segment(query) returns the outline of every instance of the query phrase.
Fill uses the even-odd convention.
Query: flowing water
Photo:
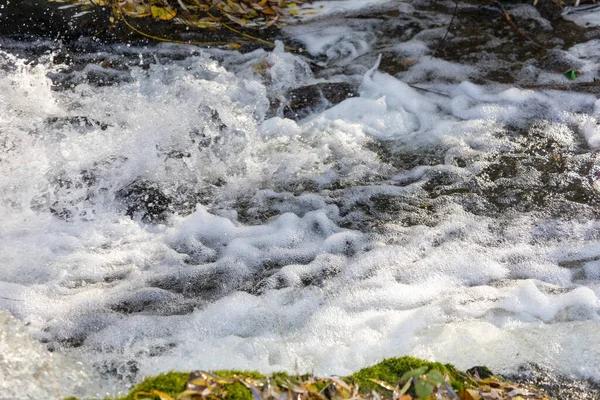
[[[44,399],[67,394],[91,395],[126,387],[146,375],[172,370],[229,368],[347,374],[383,358],[407,354],[466,367],[483,364],[500,373],[512,373],[527,362],[582,379],[600,379],[600,209],[600,102],[595,94],[528,88],[524,85],[567,84],[563,71],[521,62],[520,84],[486,84],[494,43],[487,43],[470,64],[449,62],[432,56],[452,16],[392,0],[364,2],[322,2],[333,16],[286,28],[285,34],[301,43],[312,57],[287,52],[282,46],[248,53],[175,45],[102,45],[84,37],[77,45],[88,50],[70,53],[59,42],[0,40],[0,379],[1,396]],[[292,90],[324,82],[354,89],[336,106],[321,98],[299,114],[284,109]],[[556,57],[578,67],[583,82],[593,82],[600,59],[599,39],[583,39]],[[355,19],[342,17],[366,5],[400,13],[384,29],[401,31],[402,40],[381,41],[382,22],[374,13]],[[514,10],[543,27],[547,22],[529,5]],[[389,75],[391,53],[401,68]]]

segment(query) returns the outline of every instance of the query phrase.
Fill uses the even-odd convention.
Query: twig
[[[413,84],[408,83],[407,85],[411,87],[412,88],[419,90],[436,94],[447,97],[451,97],[448,94],[430,89],[420,87]]]
[[[222,46],[229,46],[234,45],[237,43],[227,42],[209,42],[185,41],[161,37],[144,32],[133,26],[127,19],[119,5],[119,12],[120,20],[123,21],[126,26],[134,32],[144,37],[158,41],[170,43],[190,45],[211,46],[209,45]],[[208,14],[220,24],[220,25],[233,32],[248,39],[275,47],[275,43],[264,40],[237,30],[224,23],[220,22],[209,12]],[[285,50],[297,52],[300,50],[288,46],[284,46]],[[248,43],[244,40],[241,40],[240,43]]]
[[[431,57],[435,57],[442,48],[446,41],[455,18],[457,14],[459,4],[459,0],[455,0],[455,5],[453,13],[444,36],[440,42],[439,43],[435,51]]]
[[[0,299],[14,301],[20,302],[24,302],[26,300],[24,300],[9,298],[1,296],[0,295]]]
[[[519,28],[516,25],[506,10],[499,2],[499,0],[493,0],[494,4],[500,11],[504,16],[506,20],[513,30],[520,36],[533,43],[539,47],[545,48],[545,46],[533,38],[528,35]]]
[[[275,47],[275,43],[268,41],[262,39],[251,35],[247,34],[235,29],[227,24],[221,22],[220,24],[227,29],[239,35],[255,41],[258,42],[269,45],[270,46]],[[218,19],[210,11],[207,11],[208,15],[212,18],[217,22],[219,22]],[[289,51],[296,51],[298,50],[287,46],[284,46],[285,49]]]
[[[209,45],[222,46],[231,45],[233,42],[207,42],[185,41],[172,39],[155,36],[144,32],[138,29],[128,22],[124,14],[120,14],[120,18],[129,29],[138,34],[147,38],[163,42],[188,45],[200,45],[211,46]]]
[[[522,87],[526,89],[558,90],[562,90],[564,91],[569,90],[573,90],[589,88],[600,87],[600,79],[599,81],[589,82],[584,82],[568,84],[559,84],[537,85],[528,85]]]

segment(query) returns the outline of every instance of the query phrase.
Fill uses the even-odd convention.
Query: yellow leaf
[[[152,6],[151,9],[151,13],[154,18],[162,20],[169,20],[173,19],[176,15],[176,11],[172,8],[168,7],[164,7]]]
[[[369,380],[376,383],[386,389],[392,391],[396,390],[395,389],[393,386],[388,383],[377,379],[370,378],[367,380]]]
[[[218,25],[213,21],[208,22],[204,21],[200,21],[196,23],[196,27],[204,29],[205,28],[213,28]]]
[[[158,396],[161,400],[175,400],[174,398],[167,394],[156,390],[152,390],[148,392],[137,392],[135,395],[136,399],[139,399],[139,396],[142,395]]]
[[[219,384],[223,385],[224,384],[229,384],[234,382],[233,380],[221,377],[210,372],[203,371],[203,373],[210,377],[211,378],[216,382]]]
[[[210,394],[210,391],[205,390],[204,392],[199,392],[195,390],[187,390],[177,395],[176,400],[193,400],[197,399],[202,396],[206,396]]]
[[[469,389],[465,389],[459,395],[461,400],[481,400],[481,396],[477,390]]]
[[[142,5],[137,5],[135,9],[135,15],[131,15],[131,16],[140,17],[145,17],[151,15],[151,13],[146,6]]]

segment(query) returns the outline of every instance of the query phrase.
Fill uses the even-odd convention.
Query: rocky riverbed
[[[85,359],[80,371],[66,371],[61,383],[80,373],[98,384],[124,388],[144,376],[168,370],[221,369],[301,370],[346,375],[386,357],[407,354],[454,364],[461,369],[484,364],[498,372],[545,386],[558,398],[597,398],[600,361],[598,333],[600,234],[598,207],[600,197],[598,70],[600,59],[600,29],[568,21],[553,1],[540,1],[537,7],[521,2],[431,2],[427,1],[315,2],[298,23],[253,33],[274,46],[245,39],[228,30],[193,30],[168,22],[134,21],[141,32],[173,40],[240,42],[242,48],[155,43],[118,21],[110,28],[108,9],[97,8],[77,17],[81,10],[29,0],[6,3],[0,12],[0,210],[4,223],[0,231],[0,307],[20,319],[2,324],[5,332],[26,332],[36,341],[26,346],[37,355],[25,370],[47,371],[51,357]],[[22,385],[23,375],[6,374],[18,355],[9,352],[0,372],[25,397],[43,397],[54,388]],[[79,395],[93,391],[87,383],[72,391]]]

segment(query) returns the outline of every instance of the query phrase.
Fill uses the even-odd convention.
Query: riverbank
[[[224,399],[229,400],[308,399],[386,399],[390,398],[403,400],[420,399],[434,399],[443,400],[454,399],[467,400],[492,399],[521,400],[525,399],[548,400],[547,396],[535,386],[511,382],[494,375],[486,367],[475,367],[465,373],[457,370],[452,365],[429,362],[412,357],[389,358],[379,363],[361,370],[347,377],[320,378],[310,374],[296,375],[285,373],[275,373],[267,376],[257,372],[227,370],[210,372],[200,371],[189,373],[172,372],[148,378],[136,386],[126,395],[116,400],[157,399],[161,400]]]

